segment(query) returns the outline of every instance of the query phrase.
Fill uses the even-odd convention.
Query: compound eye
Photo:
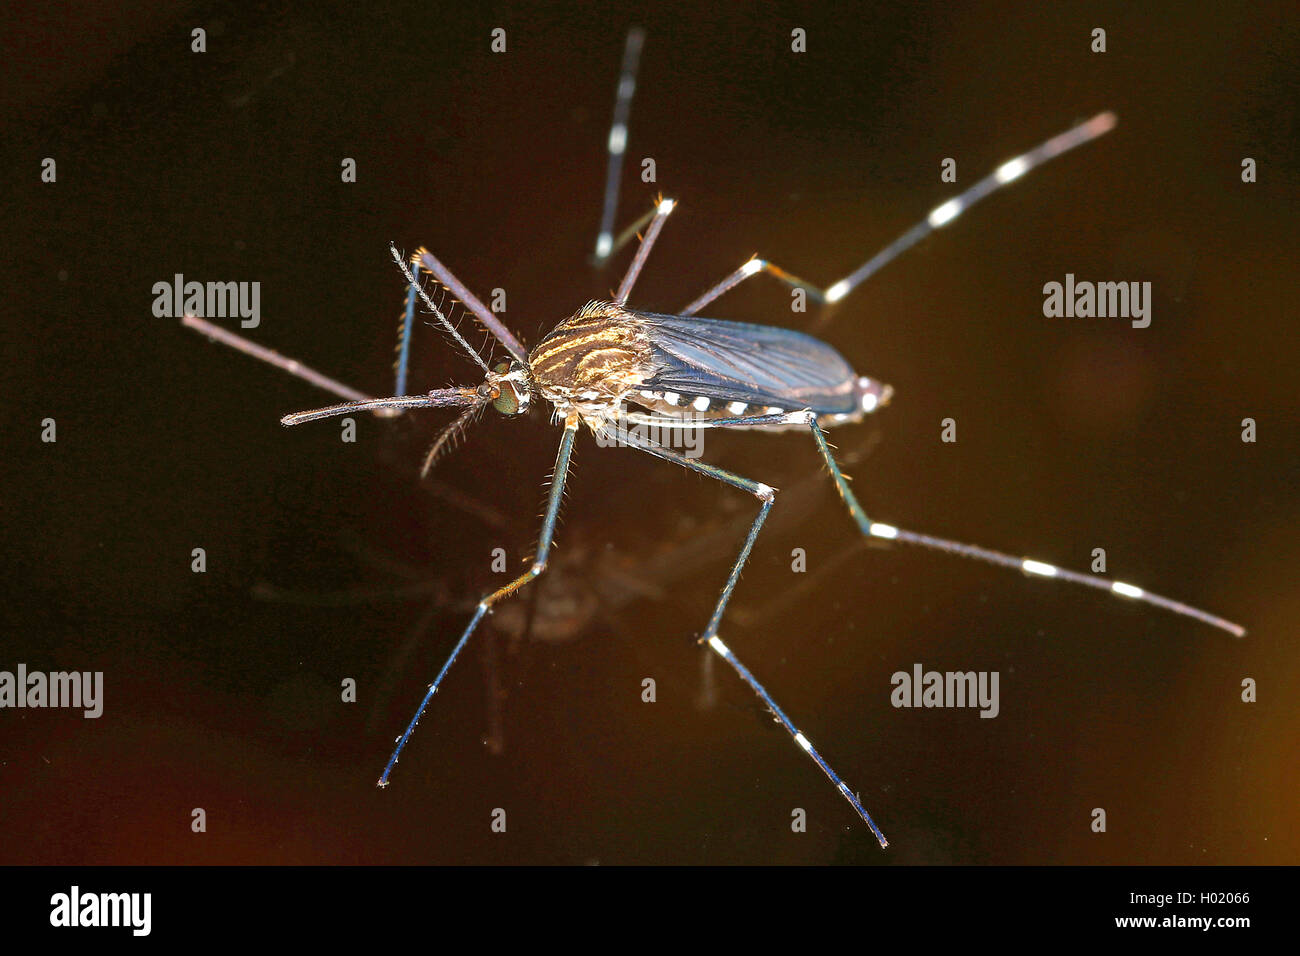
[[[521,404],[520,397],[513,384],[508,384],[500,390],[499,396],[492,403],[494,409],[503,415],[513,415],[519,413]]]

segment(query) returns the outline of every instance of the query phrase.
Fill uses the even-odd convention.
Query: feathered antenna
[[[417,253],[421,268],[437,278],[480,324],[486,330],[520,363],[527,364],[528,354],[521,342],[450,270],[426,249],[422,248]],[[409,273],[397,256],[399,265],[409,277]]]
[[[465,432],[486,406],[487,402],[484,400],[466,410],[439,433],[426,455],[421,467],[420,474],[421,478],[426,478],[433,466],[439,458],[453,449]]]
[[[390,244],[390,251],[397,265],[421,299],[431,314],[433,314],[472,360],[483,369],[484,373],[491,374],[490,368],[480,355],[465,339],[434,302],[419,282],[394,244]]]

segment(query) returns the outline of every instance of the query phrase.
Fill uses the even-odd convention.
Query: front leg
[[[579,423],[577,415],[571,415],[566,422],[558,451],[552,483],[536,556],[527,571],[509,583],[485,596],[478,604],[468,625],[421,702],[416,712],[401,737],[378,782],[379,787],[387,786],[389,777],[407,741],[447,673],[483,618],[498,601],[509,596],[536,578],[545,570],[559,508],[561,503],[573,445]]]

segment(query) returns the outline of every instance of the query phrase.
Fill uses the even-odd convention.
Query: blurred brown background
[[[768,2],[710,14],[689,3],[560,11],[557,5],[240,5],[153,3],[12,18],[2,32],[6,247],[4,608],[1,668],[104,670],[105,716],[93,722],[60,710],[0,712],[0,860],[7,862],[429,862],[1296,863],[1298,855],[1295,427],[1296,93],[1300,38],[1290,6],[1042,5],[841,11]],[[647,28],[619,220],[626,224],[661,190],[680,201],[632,301],[661,312],[679,307],[754,251],[816,282],[836,280],[949,195],[938,162],[955,157],[961,186],[1079,119],[1113,108],[1119,128],[989,200],[854,293],[820,332],[862,370],[896,386],[896,402],[868,425],[835,433],[868,511],[882,520],[1087,570],[1092,547],[1106,548],[1111,574],[1245,623],[1243,642],[1150,609],[924,552],[865,548],[829,567],[855,534],[803,437],[711,434],[707,458],[783,489],[722,634],[870,807],[894,845],[886,853],[732,675],[717,667],[714,706],[697,708],[703,628],[754,504],[743,495],[635,453],[579,443],[557,546],[557,573],[533,604],[541,641],[519,636],[520,611],[496,617],[457,664],[383,793],[373,786],[392,744],[492,575],[490,551],[504,546],[516,571],[532,546],[558,432],[545,419],[485,421],[424,489],[414,474],[439,414],[359,421],[358,444],[340,444],[335,424],[284,431],[279,415],[327,402],[316,390],[151,315],[152,284],[173,277],[262,282],[262,323],[252,336],[360,388],[386,395],[402,286],[386,247],[426,244],[477,291],[508,290],[508,320],[526,342],[617,281],[627,255],[603,273],[591,269],[617,65],[629,24]],[[1042,285],[1066,274],[1154,282],[1153,325],[1042,317]],[[913,666],[1001,672],[1001,715],[892,709],[889,676]],[[474,368],[428,328],[417,335],[413,388],[475,381]],[[785,291],[760,277],[708,310],[718,316],[791,325]],[[348,591],[414,584],[434,593],[329,607]],[[795,546],[821,574],[797,601],[766,604],[803,580],[788,570]],[[259,599],[266,586],[325,596],[308,603]],[[640,184],[631,163],[655,157],[659,183]],[[38,182],[42,157],[58,159],[58,185]],[[1109,53],[1088,52],[1092,27],[1107,28]],[[57,445],[37,441],[43,417],[58,419]],[[358,159],[359,182],[339,183],[342,157]],[[488,52],[494,26],[508,29],[508,54]],[[1243,677],[1259,681],[1259,703],[1238,702]],[[1259,161],[1259,183],[1240,183],[1242,157]],[[808,810],[809,833],[790,833],[791,808]],[[208,29],[208,53],[188,52],[194,26]],[[957,444],[939,443],[941,418],[958,420]],[[1089,832],[1091,808],[1107,808],[1108,833]],[[360,702],[338,703],[345,677],[359,681]],[[508,834],[488,831],[493,807],[508,810]],[[788,52],[794,26],[808,30],[808,53]],[[207,549],[208,573],[190,573],[191,548]],[[207,809],[208,833],[190,833],[191,808]],[[1257,445],[1238,438],[1246,416],[1260,423]],[[642,678],[657,679],[658,703],[640,702]]]

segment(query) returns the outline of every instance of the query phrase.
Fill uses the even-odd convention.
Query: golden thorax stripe
[[[535,366],[565,351],[600,342],[622,343],[625,335],[624,328],[611,328],[604,322],[592,324],[599,324],[605,327],[585,335],[578,334],[570,337],[570,330],[566,329],[566,335],[559,339],[557,343],[533,355],[529,363]],[[546,343],[542,343],[539,349],[545,348]]]
[[[616,346],[594,350],[583,356],[576,364],[576,371],[583,374],[587,374],[596,371],[624,366],[636,362],[636,353],[624,346]]]

